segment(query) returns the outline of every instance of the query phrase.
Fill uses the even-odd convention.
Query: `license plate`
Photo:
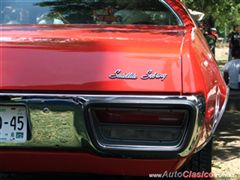
[[[26,107],[24,106],[6,106],[0,105],[0,143],[23,143],[27,141],[27,127],[28,123],[27,118],[27,114]]]

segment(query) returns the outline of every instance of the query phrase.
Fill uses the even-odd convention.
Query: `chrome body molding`
[[[201,129],[204,121],[205,111],[205,99],[201,96],[176,96],[134,95],[101,95],[79,94],[48,94],[14,93],[0,93],[0,104],[11,103],[17,103],[26,104],[30,113],[30,120],[38,122],[30,122],[35,131],[37,131],[39,124],[41,127],[41,121],[38,117],[45,116],[43,117],[61,122],[61,117],[59,121],[58,115],[66,117],[69,121],[69,125],[68,129],[69,133],[69,139],[61,141],[61,137],[59,141],[61,144],[52,143],[51,139],[47,138],[41,141],[35,137],[37,132],[32,132],[32,137],[33,141],[26,142],[25,144],[0,144],[1,148],[13,147],[30,148],[53,148],[61,150],[67,148],[90,152],[94,152],[100,155],[132,157],[141,158],[154,158],[158,157],[165,158],[175,158],[179,156],[186,156],[193,152],[199,140],[201,133]],[[169,146],[131,145],[102,143],[98,138],[88,119],[86,117],[86,110],[89,105],[101,103],[110,104],[119,104],[125,106],[126,104],[143,105],[151,105],[159,107],[185,106],[190,108],[192,114],[187,131],[180,143],[173,146]],[[48,133],[58,132],[57,134],[62,137],[57,127],[53,124],[49,125],[50,129]],[[59,138],[57,136],[52,140],[54,141]]]
[[[180,24],[178,25],[183,26],[184,25],[183,21],[179,16],[168,3],[164,0],[158,0],[165,5],[168,9],[170,9],[175,16],[178,20],[178,21]]]

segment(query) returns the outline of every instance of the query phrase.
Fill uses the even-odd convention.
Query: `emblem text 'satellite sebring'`
[[[115,71],[116,72],[108,77],[111,79],[125,79],[134,80],[138,79],[138,77],[136,73],[131,72],[127,73],[122,73],[121,75],[121,69],[119,69]]]
[[[133,80],[137,80],[139,78],[137,74],[137,73],[132,72],[122,73],[122,71],[123,70],[120,69],[116,70],[114,74],[109,75],[109,78],[112,79],[122,79]],[[140,76],[140,79],[143,80],[152,80],[157,79],[163,81],[167,78],[168,75],[167,74],[154,72],[153,70],[148,70],[145,75]]]

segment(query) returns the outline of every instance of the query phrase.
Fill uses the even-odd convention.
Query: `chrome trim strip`
[[[214,123],[212,131],[212,136],[214,134],[217,128],[224,113],[226,108],[229,97],[230,91],[228,87],[227,89],[227,93],[225,101],[219,113],[216,118],[217,119],[212,120],[214,121]]]
[[[185,157],[189,155],[194,149],[194,147],[196,147],[200,138],[201,134],[201,129],[204,122],[203,123],[204,115],[206,115],[202,112],[201,114],[201,111],[198,107],[196,110],[196,116],[195,123],[194,125],[192,134],[191,139],[188,145],[184,150],[185,151],[183,151],[178,154],[182,157]],[[199,103],[201,103],[200,101]],[[204,105],[205,107],[205,104]]]
[[[42,93],[0,93],[0,97],[6,96],[13,97],[35,97],[40,98],[44,97],[55,98],[75,98],[79,97],[88,99],[105,98],[145,98],[150,99],[148,98],[155,99],[157,98],[162,99],[169,99],[167,100],[182,99],[180,100],[186,99],[194,102],[198,102],[198,97],[193,95],[191,96],[172,96],[148,95],[112,95],[104,94],[100,95],[90,94],[54,94],[46,93],[48,94]]]
[[[165,0],[158,0],[165,5],[175,16],[178,20],[179,26],[184,26],[184,25],[183,21],[180,17],[173,9]]]

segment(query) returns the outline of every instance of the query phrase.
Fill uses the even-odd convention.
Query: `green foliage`
[[[240,24],[240,0],[183,0],[186,5],[191,9],[203,12],[206,14],[206,18],[212,17],[215,21],[215,25],[220,33],[225,33],[225,35],[231,31],[234,24]]]

